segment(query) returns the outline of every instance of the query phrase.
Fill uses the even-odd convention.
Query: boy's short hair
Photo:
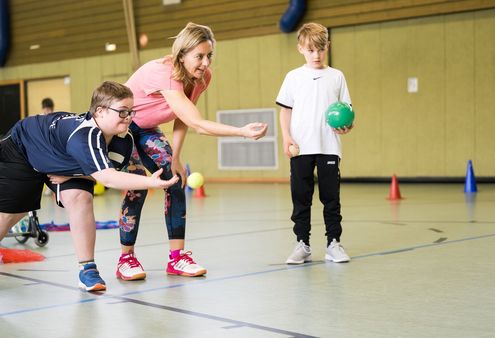
[[[53,110],[54,106],[54,103],[52,99],[47,97],[42,100],[42,108],[48,108]]]
[[[115,101],[119,101],[128,98],[133,98],[133,94],[130,88],[126,86],[116,82],[110,81],[105,81],[98,87],[94,90],[89,110],[91,114],[94,114],[98,106],[99,107],[108,107]]]
[[[317,23],[306,23],[298,30],[297,35],[298,42],[300,46],[307,46],[311,48],[320,49],[324,49],[328,47],[329,39],[328,29],[322,25]]]

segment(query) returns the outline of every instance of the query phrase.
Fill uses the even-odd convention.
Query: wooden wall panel
[[[245,40],[243,44],[238,49],[238,53],[237,57],[238,63],[237,67],[239,75],[238,93],[239,97],[239,105],[245,107],[251,106],[252,107],[261,107],[260,75],[261,71],[259,61],[261,57],[258,40],[251,38]]]
[[[106,54],[104,47],[106,42],[116,43],[121,51],[128,50],[122,1],[108,0],[89,0],[85,1],[71,0],[67,1],[61,0],[38,1],[24,0],[10,1],[11,11],[11,29],[12,35],[11,52],[6,66],[61,60]],[[40,45],[39,49],[29,49],[33,45]]]
[[[108,54],[104,48],[107,42],[117,44],[117,52],[129,52],[129,47],[126,32],[123,2],[119,0],[17,0],[10,2],[12,43],[6,66],[10,66],[55,61]],[[134,0],[134,10],[137,36],[145,32],[150,40],[144,49],[162,48],[171,46],[173,37],[190,21],[211,26],[218,40],[245,38],[279,33],[278,22],[288,7],[288,0],[183,0],[179,5],[163,6],[161,0]],[[336,27],[424,16],[475,10],[495,7],[495,0],[381,0],[310,0],[303,21],[317,21],[329,27]],[[39,49],[30,50],[31,45],[40,45]]]
[[[472,74],[474,78],[474,98],[472,111],[474,110],[474,119],[476,126],[475,138],[470,143],[474,142],[475,148],[473,159],[477,172],[483,175],[490,175],[495,176],[495,135],[494,131],[495,121],[495,97],[493,93],[495,86],[495,43],[494,45],[495,28],[494,11],[474,12],[474,70]]]
[[[474,161],[473,155],[475,150],[476,126],[476,120],[470,117],[475,114],[475,94],[476,90],[474,81],[475,73],[475,47],[473,43],[475,34],[474,14],[467,14],[461,15],[453,15],[445,18],[445,88],[446,93],[445,100],[445,110],[446,114],[445,121],[446,130],[445,137],[445,154],[446,160],[449,164],[448,171],[452,172],[465,169],[467,157]]]
[[[49,97],[54,101],[54,111],[70,111],[71,106],[70,99],[70,83],[66,82],[64,77],[43,80],[29,81],[27,83],[27,106],[26,115],[29,116],[41,114],[41,103],[44,98]]]
[[[489,0],[485,1],[481,0],[395,0],[391,1],[387,0],[337,1],[315,0],[310,2],[310,10],[304,18],[305,21],[317,21],[329,27],[340,27],[344,26],[387,21],[436,15],[462,12],[480,9],[486,9],[495,7],[495,0]]]
[[[419,93],[407,93],[408,98],[404,111],[414,117],[414,123],[410,125],[407,135],[416,135],[415,144],[409,147],[412,151],[407,165],[410,169],[409,175],[419,172],[426,176],[440,176],[445,170],[445,113],[445,64],[446,60],[445,49],[445,42],[444,21],[443,17],[430,17],[415,20],[415,24],[411,29],[408,56],[409,63],[408,76],[416,76],[419,80]],[[406,77],[402,81],[403,85],[401,89],[406,93]]]
[[[333,63],[344,69],[356,116],[355,122],[356,126],[351,134],[341,136],[343,151],[342,171],[347,176],[372,176],[381,171],[382,145],[381,134],[382,130],[381,111],[382,102],[381,91],[381,71],[380,44],[380,30],[375,26],[366,25],[358,27],[341,29],[338,34],[331,34],[332,44],[338,46],[338,50],[332,53]],[[367,53],[356,53],[353,46],[360,46]]]
[[[281,47],[281,36],[272,35],[257,39],[259,48],[258,52],[259,58],[259,83],[260,107],[270,107],[275,103],[275,98],[272,91],[280,86],[286,71],[285,67],[281,61],[281,56],[287,54]],[[293,54],[295,51],[295,46],[293,43]],[[278,91],[274,94],[277,95]]]
[[[495,31],[495,10],[480,11],[335,28],[331,29],[333,66],[344,71],[357,114],[356,129],[349,135],[342,136],[344,148],[343,177],[388,177],[393,173],[403,176],[464,176],[467,159],[472,159],[478,176],[495,176],[495,139],[492,128],[495,123],[495,104],[492,92],[495,87],[495,46],[492,41]],[[274,34],[254,37],[219,40],[212,67],[213,79],[208,91],[202,96],[198,106],[206,118],[215,120],[217,110],[267,107],[275,107],[274,100],[287,71],[303,64],[304,60],[297,51],[295,34]],[[0,68],[0,80],[37,79],[65,76],[71,77],[71,105],[74,112],[87,110],[93,88],[105,79],[122,81],[130,75],[131,69],[128,53],[115,53]],[[288,178],[289,161],[279,152],[279,169],[272,171],[223,171],[217,169],[216,138],[200,136],[190,131],[184,150],[184,162],[189,162],[194,170],[202,171],[208,178],[240,177],[269,178]],[[161,48],[145,48],[140,51],[141,62],[145,62],[169,53],[170,48],[157,43]],[[406,83],[408,76],[418,76],[420,93],[407,94]],[[311,6],[323,6],[325,2],[313,0]],[[340,1],[340,4],[352,6],[356,1]],[[190,6],[194,1],[184,0],[180,6]],[[170,136],[171,123],[165,129]],[[364,8],[368,1],[360,1]],[[396,1],[386,1],[390,5]]]
[[[350,134],[342,137],[344,147],[343,176],[390,176],[395,173],[400,176],[439,177],[464,177],[468,159],[472,159],[478,176],[495,176],[495,139],[492,128],[495,123],[495,100],[490,93],[495,87],[495,47],[491,41],[495,33],[495,10],[422,18],[336,29],[332,29],[332,52],[333,66],[343,71],[348,81],[354,106],[357,112],[356,129]],[[419,93],[407,93],[407,77],[417,77],[419,81]]]
[[[409,40],[407,24],[405,25],[401,22],[395,22],[385,25],[381,30],[380,48],[381,62],[381,109],[381,156],[374,161],[381,160],[382,164],[380,174],[385,176],[396,171],[402,163],[404,163],[410,159],[411,151],[409,144],[412,138],[413,143],[415,134],[409,134],[408,132],[413,118],[406,108],[407,95],[404,84],[408,75],[407,70],[407,48]],[[359,93],[354,92],[355,99],[359,101]],[[359,46],[356,45],[358,52],[362,52]],[[364,106],[363,114],[366,114],[366,107]],[[351,83],[354,80],[348,79]]]
[[[239,106],[240,101],[238,87],[239,89],[239,73],[237,57],[239,53],[238,49],[239,41],[231,40],[218,45],[215,54],[215,58],[213,67],[214,71],[214,75],[218,91],[214,94],[218,97],[216,99],[219,104],[216,110],[223,110],[234,109]]]

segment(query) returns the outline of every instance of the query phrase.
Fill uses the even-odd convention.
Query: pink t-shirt
[[[129,79],[126,84],[132,91],[134,96],[134,109],[137,113],[133,120],[138,126],[144,129],[154,128],[164,123],[174,120],[177,117],[160,92],[163,90],[177,90],[184,91],[183,82],[172,79],[173,66],[171,62],[163,63],[163,59],[156,59],[148,62],[139,68]],[[204,75],[204,84],[200,81],[195,85],[189,98],[194,104],[204,90],[205,91],[211,79],[211,72],[208,68]]]

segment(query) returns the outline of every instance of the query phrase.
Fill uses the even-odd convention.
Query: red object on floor
[[[394,174],[392,177],[390,189],[388,199],[391,200],[398,200],[402,199],[402,198],[399,187],[397,176]]]
[[[11,249],[5,248],[0,248],[0,262],[5,264],[10,263],[19,263],[24,262],[41,261],[45,259],[44,256],[35,252],[28,250]]]
[[[198,198],[202,198],[206,197],[206,194],[204,189],[204,185],[200,187],[196,189],[195,188],[195,192],[194,197]]]

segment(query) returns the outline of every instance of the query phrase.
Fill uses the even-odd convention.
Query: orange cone
[[[195,192],[194,197],[198,198],[202,198],[206,197],[205,191],[204,189],[204,185],[202,185],[202,186],[196,189],[195,188]]]
[[[30,250],[11,249],[5,248],[0,248],[0,263],[15,263],[26,262],[41,261],[46,258],[42,255]]]
[[[390,189],[389,193],[388,200],[398,200],[402,199],[400,192],[398,181],[398,180],[395,174],[392,177]]]

